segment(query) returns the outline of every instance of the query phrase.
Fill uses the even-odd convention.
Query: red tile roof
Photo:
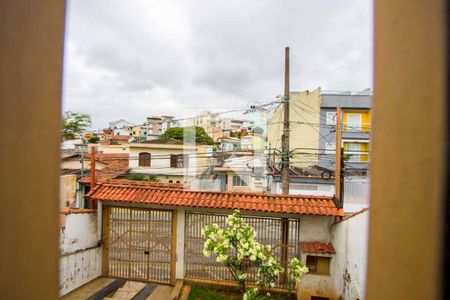
[[[153,186],[149,185],[145,186],[140,186],[135,184],[113,183],[102,183],[98,185],[86,195],[86,197],[95,200],[118,202],[124,202],[142,204],[151,204],[169,206],[178,206],[223,209],[238,209],[252,211],[306,215],[337,216],[344,216],[343,210],[336,207],[331,197],[313,196],[261,194],[257,193],[229,192],[199,191],[193,191]]]
[[[96,181],[101,182],[107,181],[107,180],[116,178],[117,177],[128,172],[131,169],[127,167],[117,167],[110,164],[104,168],[96,171]],[[79,180],[80,183],[90,183],[90,178],[91,177],[87,176]]]
[[[328,243],[318,242],[300,242],[300,246],[301,252],[306,253],[330,254],[336,254],[335,250],[332,245]]]

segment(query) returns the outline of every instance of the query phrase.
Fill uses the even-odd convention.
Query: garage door
[[[104,212],[104,224],[105,250],[103,262],[103,271],[105,275],[133,279],[165,283],[172,283],[173,267],[172,260],[174,253],[172,237],[173,225],[173,211],[165,211],[135,208],[115,207],[105,207]]]

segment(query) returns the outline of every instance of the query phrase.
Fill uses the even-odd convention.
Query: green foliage
[[[88,143],[97,143],[100,139],[99,137],[95,136],[92,137],[88,139]]]
[[[71,139],[75,139],[77,134],[81,134],[85,130],[90,127],[91,123],[91,119],[89,115],[85,114],[70,112],[72,111],[67,111],[62,117],[62,137],[66,140]]]
[[[217,262],[223,263],[228,269],[233,278],[238,284],[244,299],[248,300],[255,299],[260,299],[258,288],[247,289],[246,281],[250,267],[256,270],[257,279],[257,283],[261,288],[265,289],[274,287],[279,275],[285,271],[281,265],[274,257],[270,245],[263,245],[256,241],[256,231],[241,218],[239,210],[235,210],[233,214],[228,216],[226,227],[222,229],[216,224],[207,225],[202,230],[202,235],[206,238],[203,251],[204,255],[208,257],[214,253]],[[308,273],[308,268],[300,261],[295,257],[290,264],[290,275],[298,281],[303,274]]]
[[[190,130],[194,131],[195,129],[195,142],[203,144],[214,145],[214,140],[209,136],[207,134],[203,128],[201,127],[196,126],[194,127],[184,127],[170,128],[167,130],[161,135],[160,135],[158,139],[167,139],[169,138],[177,140],[184,141],[184,136],[185,130]]]
[[[128,178],[128,179],[133,180],[142,181],[159,182],[159,179],[154,175],[136,174],[131,174]]]
[[[241,297],[237,295],[231,295],[231,293],[228,293],[221,291],[204,287],[194,285],[191,290],[189,296],[188,300],[236,300],[241,299]]]

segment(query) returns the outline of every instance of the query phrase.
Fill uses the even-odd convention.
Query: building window
[[[248,186],[249,176],[247,175],[233,175],[233,186]]]
[[[143,166],[150,167],[151,165],[151,154],[147,152],[143,152],[139,153],[139,166]]]
[[[362,131],[361,130],[362,116],[361,114],[348,114],[347,117],[347,131],[358,132]]]
[[[347,143],[346,146],[346,160],[349,162],[360,162],[360,158],[361,146],[359,143]]]
[[[326,112],[326,124],[329,125],[336,125],[336,119],[337,113],[335,112]]]
[[[170,157],[170,167],[173,168],[187,168],[189,163],[189,155],[177,154],[171,154]]]
[[[330,265],[330,257],[315,256],[307,255],[306,260],[306,266],[308,267],[309,271],[310,274],[327,275],[331,274],[330,273],[329,269]]]

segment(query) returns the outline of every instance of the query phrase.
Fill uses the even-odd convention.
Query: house
[[[292,166],[289,169],[289,194],[294,195],[299,195],[334,196],[335,192],[335,174],[334,170],[325,169],[319,166],[311,166],[304,168]],[[366,176],[346,176],[343,180],[342,186],[344,203],[343,207],[345,214],[350,214],[368,208],[370,203],[370,179]],[[267,175],[268,185],[270,193],[278,194],[282,194],[281,175],[281,165],[269,164]]]
[[[109,132],[107,133],[114,135],[119,135],[128,136],[132,135],[132,130],[133,124],[123,119],[119,119],[119,120],[111,122],[109,122]]]
[[[233,132],[241,132],[241,131],[243,127],[244,120],[242,120],[231,118],[223,118],[221,121],[221,127],[223,130],[227,130]]]
[[[244,150],[264,150],[266,147],[266,139],[265,135],[261,134],[254,133],[240,137],[240,149]]]
[[[130,144],[130,159],[129,166],[131,169],[131,173],[156,176],[156,178],[162,182],[183,182],[203,172],[210,164],[209,158],[212,158],[212,152],[213,146],[194,144],[186,144],[182,141],[171,139],[158,140],[135,143]]]
[[[336,139],[335,132],[337,107],[341,107],[342,133],[342,144],[340,145],[344,150],[344,161],[348,169],[367,169],[369,161],[370,133],[371,114],[370,112],[372,96],[369,88],[358,92],[345,91],[347,92],[325,91],[321,92],[320,127],[318,128],[320,137],[319,142],[320,155],[319,165],[328,169],[334,169],[334,163],[335,159],[334,155],[336,147]]]
[[[136,142],[146,141],[147,140],[148,132],[148,126],[144,124],[145,125],[134,125],[132,128],[132,133],[133,141]]]
[[[239,138],[233,137],[222,137],[218,139],[217,142],[219,145],[218,147],[220,151],[236,151],[240,149],[240,146],[241,142]]]
[[[209,136],[215,141],[222,137],[222,133],[223,129],[221,126],[221,120],[218,113],[213,113],[209,111],[203,111],[198,115],[194,117],[193,121],[193,125],[196,126],[202,127]]]
[[[129,143],[131,139],[132,141],[132,136],[128,135],[114,135],[112,130],[103,130],[106,132],[111,132],[110,134],[106,133],[103,135],[103,139],[102,139],[97,143],[102,144],[120,144]]]
[[[224,158],[221,163],[219,163],[213,166],[212,170],[207,170],[209,177],[202,177],[206,180],[211,180],[215,183],[212,185],[214,190],[233,192],[231,191],[248,192],[265,192],[267,188],[267,183],[265,171],[265,161],[264,157],[253,156],[253,152],[248,152],[244,154],[242,153],[238,155],[231,154],[225,155],[229,158]]]
[[[97,237],[103,241],[101,255],[97,264],[102,264],[101,275],[125,278],[130,278],[174,284],[177,279],[193,283],[208,282],[223,285],[233,281],[225,266],[216,263],[213,257],[205,257],[202,253],[204,238],[201,234],[201,229],[208,224],[215,223],[224,226],[227,214],[238,208],[247,222],[258,232],[257,239],[261,242],[279,250],[274,251],[275,257],[287,268],[287,262],[295,256],[303,260],[311,271],[303,277],[298,297],[302,300],[308,300],[312,297],[323,297],[318,299],[341,299],[343,295],[362,296],[361,291],[364,287],[356,280],[361,280],[364,273],[360,258],[365,252],[367,234],[356,237],[348,235],[351,230],[363,234],[367,224],[367,214],[363,212],[345,218],[339,221],[344,215],[342,210],[336,207],[331,197],[317,196],[293,196],[236,192],[191,191],[178,187],[160,186],[150,183],[134,183],[126,181],[100,183],[86,195],[86,198],[97,202],[99,224],[103,223],[103,233]],[[142,253],[142,244],[146,252],[144,263],[122,260],[116,255],[120,252]],[[131,241],[131,233],[139,243],[120,243],[120,235]],[[280,279],[276,284],[276,288],[286,288],[286,284]],[[137,234],[125,228],[141,228]],[[348,275],[353,281],[344,280]]]
[[[154,116],[150,117],[147,117],[147,121],[146,124],[148,128],[148,135],[151,136],[158,136],[164,133],[167,129],[175,127],[180,127],[180,124],[178,120],[176,120],[174,116]]]
[[[372,95],[369,89],[355,92],[351,91],[322,91],[319,87],[313,91],[290,92],[290,148],[293,152],[292,165],[300,167],[306,167],[312,165],[318,165],[331,170],[335,169],[336,117],[337,106],[342,108],[342,146],[344,150],[344,161],[347,167],[352,169],[357,168],[367,169],[369,158],[369,148],[370,112]],[[283,127],[281,123],[283,119],[281,105],[270,119],[268,127],[268,142],[272,148],[281,151],[281,136]]]

